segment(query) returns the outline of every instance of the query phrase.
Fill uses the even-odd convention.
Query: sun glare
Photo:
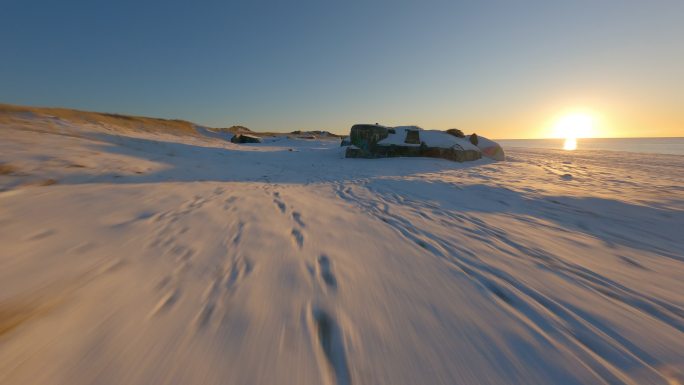
[[[576,113],[563,116],[556,123],[553,128],[553,136],[557,138],[561,138],[565,139],[563,147],[566,150],[575,150],[577,147],[577,139],[582,138],[591,137],[593,130],[593,119],[590,115]]]
[[[591,116],[584,114],[570,114],[560,118],[555,125],[553,131],[554,136],[558,138],[581,138],[588,137],[591,135],[593,127],[593,120]]]
[[[563,149],[566,150],[575,150],[577,147],[577,139],[573,138],[566,138],[564,142]]]

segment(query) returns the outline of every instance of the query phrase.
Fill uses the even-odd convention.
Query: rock
[[[386,127],[380,125],[358,124],[351,127],[350,140],[352,144],[360,149],[361,151],[369,153],[375,149],[377,142],[387,137],[388,135],[388,131]]]
[[[459,162],[470,161],[481,159],[482,155],[480,151],[470,150],[464,150],[456,147],[446,148],[431,147],[427,147],[421,152],[420,156],[428,157],[441,158]]]
[[[404,143],[411,144],[419,144],[421,143],[419,134],[419,130],[415,129],[407,129],[406,132],[406,137],[404,141]]]
[[[465,138],[465,136],[463,132],[459,129],[451,128],[453,129],[450,129],[446,130],[446,133],[459,138]]]
[[[350,137],[351,145],[347,147],[345,154],[346,158],[374,158],[397,157],[429,157],[446,159],[460,162],[476,160],[482,158],[482,151],[461,138],[455,139],[453,134],[462,133],[456,130],[451,133],[435,130],[425,131],[415,126],[403,126],[392,128],[376,125],[365,124],[352,126]],[[390,129],[396,132],[390,135]]]
[[[477,136],[478,135],[474,133],[470,135],[469,140],[473,145],[477,146],[479,141]]]
[[[354,145],[349,145],[345,151],[345,157],[348,158],[365,158],[369,157],[367,153],[362,150],[358,147]]]
[[[351,141],[349,137],[346,137],[342,138],[340,146],[343,147],[349,146],[351,145]]]
[[[369,157],[416,157],[421,156],[421,147],[415,146],[391,145],[386,145],[384,146],[377,146],[374,152]]]
[[[260,138],[256,136],[243,134],[239,134],[232,137],[231,140],[232,143],[261,143],[261,138]]]
[[[477,147],[479,148],[483,155],[491,159],[499,161],[505,161],[505,153],[502,147],[497,143],[484,137],[478,137],[478,143]]]
[[[350,156],[348,151],[347,157],[379,158],[385,157],[429,157],[446,159],[459,162],[470,161],[480,159],[482,155],[480,151],[472,150],[467,150],[457,147],[445,148],[435,147],[431,147],[421,144],[421,146],[405,146],[399,145],[377,146],[373,153],[368,154],[353,152],[354,156]]]

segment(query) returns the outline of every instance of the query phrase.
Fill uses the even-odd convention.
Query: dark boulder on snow
[[[232,143],[261,143],[261,138],[260,138],[256,136],[243,134],[239,134],[232,137],[231,140]]]
[[[420,144],[421,142],[419,133],[421,132],[417,129],[406,129],[406,134],[405,138],[404,143],[411,144]]]
[[[358,147],[352,144],[353,145],[347,146],[347,147],[345,151],[345,157],[348,158],[367,158],[369,157],[367,152],[365,152]]]
[[[441,130],[424,130],[416,126],[409,126],[387,127],[379,125],[361,124],[352,126],[350,136],[351,145],[346,150],[346,158],[374,158],[397,157],[428,157],[441,158],[460,162],[480,159],[482,155],[481,150],[466,139]]]
[[[373,151],[378,141],[382,140],[388,136],[388,130],[386,126],[367,124],[359,124],[352,126],[350,133],[350,140],[353,145],[365,152],[369,152]]]
[[[478,138],[477,134],[473,133],[474,134],[470,135],[469,140],[473,145],[477,146],[479,141]]]
[[[421,151],[420,156],[446,159],[459,162],[471,161],[479,159],[483,156],[480,151],[468,149],[466,150],[458,148],[424,147],[423,151]]]

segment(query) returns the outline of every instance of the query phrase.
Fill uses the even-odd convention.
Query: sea
[[[684,137],[672,137],[670,138],[583,138],[577,139],[577,146],[576,150],[605,150],[627,152],[668,154],[675,155],[684,155]],[[504,148],[531,148],[554,149],[563,150],[565,139],[500,139],[496,141]]]

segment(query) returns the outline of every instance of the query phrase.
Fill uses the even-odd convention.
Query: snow
[[[467,140],[462,138],[458,138],[440,130],[424,130],[414,126],[400,126],[394,127],[395,133],[389,133],[388,137],[381,140],[376,144],[381,145],[391,145],[414,146],[418,147],[421,144],[410,144],[404,143],[407,129],[420,129],[420,140],[425,143],[428,147],[449,148],[457,145],[466,150],[472,150],[479,151],[479,149]]]
[[[419,142],[418,144],[405,143],[406,133],[406,129],[414,129],[414,126],[400,126],[398,127],[394,127],[395,132],[394,134],[390,132],[387,137],[377,142],[377,145],[384,146],[393,145],[410,146],[414,147],[418,147],[420,146]],[[420,134],[422,137],[422,130]]]
[[[436,147],[449,148],[456,145],[459,146],[465,150],[470,150],[479,151],[478,148],[465,139],[456,137],[439,130],[425,130],[420,132],[421,141],[425,143],[429,147]]]
[[[672,384],[683,380],[684,352],[684,160],[682,156],[581,151],[507,149],[507,162],[485,160],[461,163],[429,158],[345,159],[338,140],[297,140],[274,136],[259,144],[235,145],[211,132],[195,136],[119,130],[60,121],[59,125],[36,119],[29,128],[3,124],[0,132],[0,214],[0,384],[512,384]]]

